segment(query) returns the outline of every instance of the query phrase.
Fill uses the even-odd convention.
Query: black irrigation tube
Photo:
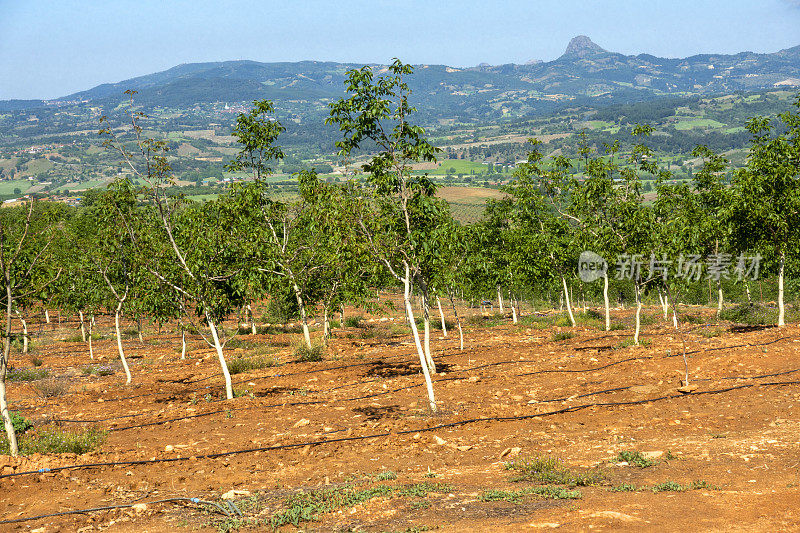
[[[21,518],[0,520],[0,524],[9,524],[37,520],[54,517],[78,514],[85,514],[93,512],[127,508],[130,508],[138,504],[151,505],[160,503],[175,502],[186,502],[203,504],[213,506],[220,510],[228,516],[232,516],[230,512],[217,503],[203,500],[198,498],[180,497],[175,497],[152,501],[114,505],[83,509],[65,511]]]
[[[484,422],[505,422],[526,420],[551,416],[578,411],[593,407],[614,407],[640,405],[659,401],[711,394],[718,394],[752,387],[800,385],[800,381],[753,383],[705,391],[697,391],[690,394],[673,394],[638,400],[582,404],[540,413],[502,417],[480,417],[426,427],[392,432],[392,431],[359,436],[342,437],[334,439],[307,441],[298,443],[251,448],[186,457],[180,457],[93,463],[65,466],[4,474],[0,475],[0,479],[27,475],[53,473],[66,470],[79,470],[110,466],[125,466],[180,462],[192,460],[213,459],[241,454],[292,449],[301,447],[359,441],[396,435],[404,435],[420,433]]]

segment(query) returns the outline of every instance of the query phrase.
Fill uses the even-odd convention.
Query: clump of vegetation
[[[635,342],[633,338],[626,338],[618,344],[612,347],[615,349],[621,349],[629,347],[636,346]],[[647,347],[651,345],[651,340],[639,338],[639,346]]]
[[[740,324],[753,325],[766,325],[773,324],[777,321],[778,311],[775,309],[770,309],[761,305],[755,304],[744,304],[725,309],[717,316],[721,319]]]
[[[621,484],[610,488],[609,490],[613,492],[635,492],[637,489],[635,485],[626,483]]]
[[[377,497],[409,496],[424,497],[431,492],[444,493],[452,491],[451,485],[429,482],[403,486],[379,485],[362,489],[358,489],[351,486],[338,488],[315,490],[290,496],[285,503],[286,509],[273,514],[270,523],[273,528],[277,529],[285,525],[291,524],[297,526],[302,522],[318,520],[320,514],[330,513],[345,508],[349,508]]]
[[[322,361],[324,353],[324,346],[320,345],[316,345],[311,348],[304,344],[300,344],[295,348],[294,354],[298,361],[303,362],[317,362]]]
[[[512,481],[533,481],[545,484],[559,484],[571,486],[590,486],[600,484],[605,478],[602,472],[596,469],[583,472],[574,471],[566,466],[561,460],[550,457],[536,457],[534,458],[522,458],[505,464],[506,470],[513,470],[519,473],[510,480]]]
[[[624,330],[627,328],[626,327],[623,323],[619,322],[612,322],[610,325],[610,331],[619,331]]]
[[[90,375],[105,376],[114,374],[114,369],[110,366],[101,366],[97,367],[87,366],[82,369],[82,374],[86,375]]]
[[[363,321],[363,317],[356,315],[350,316],[345,317],[344,323],[344,327],[351,328],[357,328],[361,327]]]
[[[389,480],[393,480],[397,479],[397,474],[390,470],[389,470],[382,472],[378,473],[375,477],[376,480],[381,481]]]
[[[556,342],[570,339],[575,337],[574,333],[570,331],[566,331],[562,332],[557,332],[552,335],[551,340],[554,342]]]
[[[617,455],[615,461],[619,463],[624,462],[642,468],[646,468],[656,464],[654,461],[645,457],[638,451],[620,451]]]
[[[35,425],[29,420],[23,416],[16,412],[10,411],[10,419],[16,435],[19,436],[25,433]]]
[[[652,491],[656,493],[661,492],[681,492],[687,490],[688,487],[682,485],[676,482],[670,481],[666,481],[655,485],[652,487]]]
[[[680,317],[684,323],[693,324],[706,324],[706,318],[699,314],[685,314]]]
[[[275,366],[279,363],[274,359],[265,357],[238,357],[227,361],[228,370],[231,375],[239,374],[247,371],[271,367]]]
[[[28,382],[40,380],[48,377],[49,373],[48,369],[38,368],[8,368],[6,377],[7,381],[16,382]]]
[[[53,378],[47,378],[49,379],[39,380],[32,384],[35,393],[42,398],[53,398],[66,395],[69,390],[69,383],[64,380]]]
[[[582,498],[582,493],[578,490],[572,490],[553,485],[545,485],[522,488],[518,490],[484,490],[478,498],[482,501],[508,501],[516,504],[522,497],[529,495],[537,495],[552,499],[578,499]]]
[[[97,449],[105,441],[106,432],[94,428],[83,432],[77,432],[46,430],[21,435],[18,442],[20,455],[28,455],[36,453],[41,454],[51,454],[66,453],[83,454]],[[4,435],[0,440],[0,454],[9,454],[9,444]]]
[[[29,359],[31,363],[34,367],[38,367],[42,366],[44,361],[39,357],[35,355],[30,355]]]
[[[702,329],[698,331],[698,334],[706,338],[713,338],[721,336],[723,332],[720,328],[714,328],[712,329]]]

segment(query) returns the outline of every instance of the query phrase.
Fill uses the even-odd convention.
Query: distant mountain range
[[[646,100],[661,96],[693,96],[784,87],[800,89],[800,46],[766,54],[744,52],[734,55],[706,54],[680,59],[659,58],[648,54],[629,56],[604,50],[584,35],[571,40],[562,56],[553,61],[458,68],[441,65],[418,65],[408,81],[414,91],[413,101],[426,118],[465,121],[523,116],[560,107],[567,103],[622,103]],[[214,102],[232,104],[266,98],[300,116],[324,112],[326,102],[342,97],[346,71],[363,65],[327,62],[262,63],[244,60],[208,63],[183,64],[165,71],[97,87],[54,100],[0,100],[0,111],[16,111],[87,104],[112,109],[125,99],[124,89],[138,90],[137,103],[147,108],[185,108]],[[372,65],[379,73],[386,66]]]

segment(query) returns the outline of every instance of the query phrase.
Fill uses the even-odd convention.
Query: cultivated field
[[[180,337],[170,331],[145,331],[144,343],[130,330],[124,343],[132,363],[134,383],[126,387],[113,337],[94,341],[96,361],[90,361],[73,319],[35,325],[33,358],[13,352],[11,365],[32,380],[10,382],[11,408],[36,424],[28,433],[77,432],[102,441],[97,449],[84,454],[32,455],[17,459],[1,456],[0,528],[5,531],[192,531],[271,530],[465,531],[469,530],[796,531],[800,522],[800,418],[795,410],[800,392],[800,327],[746,327],[714,321],[711,310],[689,309],[686,336],[690,368],[697,390],[688,395],[677,392],[683,370],[680,338],[654,309],[646,309],[645,346],[631,347],[630,311],[614,310],[614,330],[606,333],[593,313],[582,314],[574,330],[561,314],[526,312],[518,326],[508,318],[464,308],[465,350],[458,350],[458,332],[434,332],[433,345],[439,373],[433,378],[441,413],[429,414],[416,352],[400,315],[380,318],[349,309],[348,327],[337,329],[321,361],[298,362],[295,350],[301,335],[292,327],[262,325],[257,335],[241,334],[226,348],[238,398],[226,401],[214,351],[192,336],[186,360],[180,360]],[[29,517],[112,506],[125,507],[11,523]],[[107,333],[111,324],[99,320],[96,332]]]

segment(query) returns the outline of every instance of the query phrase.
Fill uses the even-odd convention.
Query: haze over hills
[[[409,80],[417,107],[430,119],[452,118],[463,121],[523,116],[549,110],[568,102],[634,102],[669,95],[680,96],[703,95],[781,87],[800,87],[800,46],[768,54],[745,52],[733,55],[707,54],[680,59],[659,58],[648,54],[629,56],[604,50],[584,35],[571,40],[562,56],[553,61],[457,68],[441,65],[418,65]],[[325,103],[343,95],[343,80],[348,69],[359,68],[361,64],[306,61],[291,63],[265,63],[242,60],[208,63],[183,64],[165,71],[100,86],[54,100],[0,101],[0,111],[7,111],[86,104],[114,108],[125,98],[123,90],[137,89],[137,103],[147,108],[189,108],[195,105],[217,102],[234,104],[266,97],[301,117],[325,109]],[[379,73],[385,66],[373,65]]]

